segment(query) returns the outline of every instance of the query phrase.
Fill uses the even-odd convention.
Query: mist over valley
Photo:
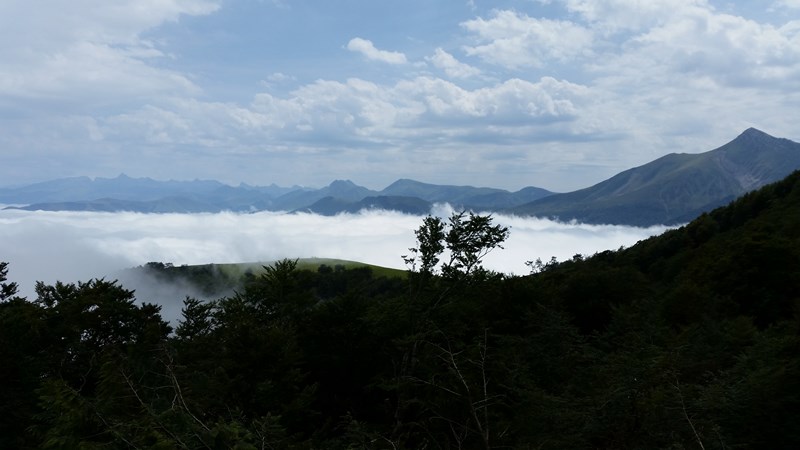
[[[375,210],[329,216],[306,213],[289,214],[277,212],[240,213],[154,214],[115,212],[23,211],[25,210],[0,210],[0,246],[3,250],[3,260],[8,261],[10,277],[19,283],[21,294],[33,299],[35,281],[51,284],[56,281],[71,282],[101,277],[113,279],[120,270],[152,262],[189,265],[258,262],[269,262],[284,258],[324,257],[351,260],[387,267],[405,269],[402,258],[415,243],[414,230],[419,227],[423,217],[396,212]],[[554,256],[561,261],[577,254],[590,255],[596,252],[628,246],[665,230],[663,226],[645,228],[567,223],[529,217],[494,215],[496,222],[510,227],[510,236],[503,249],[496,249],[485,258],[485,265],[489,269],[509,274],[526,274],[529,270],[524,262],[540,258],[547,261]],[[453,210],[446,205],[440,205],[431,212],[446,218]],[[177,290],[175,301],[180,303],[190,291]]]

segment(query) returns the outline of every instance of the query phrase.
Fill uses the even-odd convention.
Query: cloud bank
[[[0,260],[9,262],[9,279],[19,283],[22,295],[35,299],[33,288],[37,279],[46,283],[85,281],[94,277],[110,277],[122,269],[156,261],[183,265],[270,261],[283,258],[310,257],[346,259],[395,268],[405,268],[401,257],[415,244],[414,230],[421,224],[422,218],[393,212],[373,211],[329,217],[309,214],[290,214],[263,212],[252,214],[223,213],[215,214],[159,214],[68,212],[36,212],[0,210]],[[644,228],[566,224],[534,218],[495,216],[496,223],[512,227],[510,237],[502,249],[497,249],[485,259],[485,267],[506,273],[524,274],[528,272],[524,262],[538,258],[546,260],[553,256],[561,260],[570,258],[577,253],[588,255],[601,251],[631,245],[642,239],[663,232],[664,227]],[[435,211],[436,215],[448,216],[450,211],[444,206]]]

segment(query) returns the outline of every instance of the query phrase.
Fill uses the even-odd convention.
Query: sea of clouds
[[[154,261],[187,264],[267,262],[283,258],[315,257],[354,260],[387,267],[405,268],[402,258],[415,243],[414,231],[420,226],[423,217],[384,211],[372,211],[328,217],[313,214],[257,213],[160,214],[0,210],[0,261],[9,262],[9,280],[19,283],[21,295],[33,300],[35,281],[51,284],[56,281],[73,282],[102,277],[113,278],[120,270]],[[545,262],[554,256],[561,261],[577,254],[589,255],[600,251],[634,245],[637,241],[664,232],[665,227],[640,228],[620,226],[561,223],[537,218],[494,215],[495,223],[510,227],[510,236],[502,249],[496,249],[484,259],[486,268],[510,274],[525,274],[529,272],[524,262],[540,258]],[[445,205],[436,207],[432,213],[447,218],[452,211]]]

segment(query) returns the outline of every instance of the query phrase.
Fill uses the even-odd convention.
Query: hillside
[[[563,221],[575,220],[587,223],[601,223],[643,226],[684,223],[706,211],[725,204],[745,193],[769,183],[778,181],[800,167],[800,144],[784,139],[775,138],[751,127],[732,141],[715,150],[698,154],[670,154],[642,166],[627,170],[591,187],[573,192],[553,195],[511,210],[518,214],[557,218]]]
[[[138,299],[160,305],[162,318],[173,324],[177,324],[180,318],[183,299],[190,297],[206,301],[234,295],[245,286],[247,282],[264,273],[264,267],[272,265],[275,261],[231,264],[176,265],[166,262],[153,262],[124,270],[112,275],[122,286],[136,292]],[[299,258],[297,262],[297,269],[315,272],[328,270],[338,272],[353,269],[368,269],[377,276],[394,277],[406,277],[405,271],[346,260],[323,258]]]
[[[422,222],[415,260],[433,262],[427,269],[401,276],[377,274],[372,268],[316,264],[306,268],[291,260],[278,261],[235,282],[228,266],[148,267],[162,275],[195,278],[205,285],[234,280],[234,293],[215,300],[184,299],[181,319],[173,332],[158,306],[137,302],[134,293],[106,280],[38,287],[35,302],[17,298],[5,264],[0,262],[0,379],[4,380],[0,405],[8,405],[0,418],[0,448],[262,448],[442,448],[717,449],[746,448],[797,449],[800,442],[800,171],[783,180],[756,190],[683,226],[624,249],[548,263],[532,262],[530,276],[505,276],[480,269],[480,254],[500,241],[483,238],[491,219],[480,215],[438,232],[433,219]],[[465,257],[447,270],[428,258],[442,241]]]

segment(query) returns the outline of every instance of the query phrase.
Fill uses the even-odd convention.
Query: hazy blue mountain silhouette
[[[512,209],[516,214],[555,218],[564,221],[576,220],[587,223],[602,223],[644,226],[687,222],[704,212],[725,204],[745,193],[784,178],[800,167],[800,144],[786,139],[776,138],[751,127],[730,142],[714,150],[698,154],[670,154],[638,167],[627,170],[591,187],[572,192],[552,195]]]
[[[486,187],[439,185],[401,178],[380,191],[375,191],[346,180],[337,180],[322,188],[238,185],[231,186],[212,180],[177,181],[158,181],[148,178],[132,178],[123,174],[115,178],[67,178],[17,187],[0,188],[0,203],[25,205],[22,209],[41,210],[172,212],[263,211],[307,211],[329,215],[366,209],[385,209],[425,215],[433,203],[448,203],[455,208],[554,218],[559,220],[643,226],[688,222],[703,212],[725,204],[745,193],[781,179],[800,167],[800,144],[750,128],[730,142],[714,150],[697,154],[670,154],[638,167],[627,170],[591,187],[567,193],[557,194],[541,188],[530,186],[515,192]]]
[[[321,199],[309,206],[295,211],[298,212],[307,212],[330,216],[342,213],[355,213],[364,210],[379,210],[396,211],[408,214],[419,215],[424,215],[430,213],[432,203],[417,197],[401,196],[370,196],[354,202],[340,199],[330,196]]]

